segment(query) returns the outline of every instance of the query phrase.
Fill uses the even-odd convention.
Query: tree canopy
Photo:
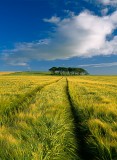
[[[69,68],[63,67],[53,67],[48,70],[50,71],[52,75],[58,74],[59,75],[88,75],[89,74],[85,69],[81,68],[77,68],[67,67]]]

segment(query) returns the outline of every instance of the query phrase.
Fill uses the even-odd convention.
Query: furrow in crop
[[[88,129],[82,128],[82,118],[80,114],[79,115],[78,111],[74,105],[74,104],[71,98],[69,90],[69,83],[67,77],[66,79],[67,84],[66,91],[69,101],[71,107],[71,111],[73,116],[74,122],[74,130],[75,138],[77,142],[78,149],[78,153],[80,156],[82,160],[94,160],[94,156],[88,152],[87,145],[85,140],[88,135],[89,137],[89,132],[86,130]]]
[[[113,160],[117,159],[117,134],[116,130],[117,114],[117,108],[116,110],[117,104],[117,98],[113,92],[116,93],[116,86],[114,90],[113,90],[108,88],[108,84],[104,90],[100,84],[93,84],[94,86],[91,87],[93,82],[90,82],[90,78],[85,84],[81,77],[77,77],[76,82],[72,77],[68,78],[69,86],[68,84],[69,90],[70,98],[76,113],[79,118],[79,131],[81,131],[81,139],[83,136],[84,143],[84,147],[82,148],[85,148],[84,153],[87,152],[92,157],[89,159],[102,160]]]
[[[74,128],[72,115],[70,111],[70,107],[68,99],[66,93],[66,81],[64,77],[63,79],[55,83],[45,86],[41,91],[37,93],[35,98],[35,102],[29,106],[29,108],[25,111],[20,112],[15,115],[15,119],[11,125],[4,126],[0,128],[1,129],[0,136],[0,147],[3,146],[0,152],[0,159],[7,159],[11,160],[13,159],[18,160],[22,160],[26,159],[31,160],[81,160],[76,152],[77,150],[77,146],[75,138],[73,131]]]
[[[15,115],[15,113],[19,113],[19,112],[27,109],[29,105],[33,102],[37,93],[38,92],[42,90],[40,89],[42,89],[46,86],[57,82],[61,80],[63,78],[59,78],[59,79],[55,81],[49,82],[47,84],[43,84],[43,85],[37,87],[31,91],[25,94],[26,95],[18,99],[13,103],[12,104],[11,106],[6,108],[2,114],[2,116],[0,118],[0,126],[1,126],[9,121],[10,117],[11,118],[13,119],[13,115]]]

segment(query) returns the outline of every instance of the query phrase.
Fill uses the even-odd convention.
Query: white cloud
[[[98,0],[96,1],[104,5],[117,5],[117,0]]]
[[[19,63],[13,62],[8,63],[13,66],[28,66],[28,64],[24,62],[17,62]]]
[[[59,17],[43,20],[47,22],[56,24],[56,28],[51,38],[34,42],[28,43],[19,43],[11,50],[7,50],[3,51],[3,53],[8,56],[5,57],[6,61],[13,63],[29,63],[27,62],[34,59],[39,60],[47,60],[64,59],[73,57],[77,56],[78,57],[90,57],[98,55],[104,55],[117,54],[117,39],[116,35],[110,42],[106,38],[107,36],[112,34],[113,30],[117,28],[117,11],[112,14],[112,15],[100,17],[93,14],[87,11],[85,11],[77,15],[75,15],[71,17],[63,19],[61,20]]]
[[[64,10],[64,14],[65,13],[70,17],[71,17],[75,16],[74,12],[73,12],[69,10]]]
[[[101,10],[101,12],[102,16],[106,16],[108,12],[108,8],[105,8]]]
[[[117,66],[117,62],[113,62],[111,63],[106,63],[92,64],[82,65],[78,65],[78,67],[110,67]]]
[[[55,23],[55,24],[59,22],[60,22],[60,18],[55,16],[53,16],[49,19],[44,18],[43,21],[46,22],[51,23]]]

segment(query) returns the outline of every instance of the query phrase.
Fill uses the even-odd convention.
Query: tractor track
[[[0,128],[3,124],[7,123],[7,122],[12,115],[20,112],[28,108],[28,106],[32,103],[33,103],[34,100],[37,93],[41,91],[41,90],[47,86],[52,84],[55,83],[59,82],[63,77],[61,78],[56,80],[48,83],[41,86],[36,87],[35,89],[28,93],[23,97],[19,100],[18,98],[17,100],[14,105],[14,102],[13,105],[9,108],[5,108],[7,109],[3,112],[2,116],[3,114],[2,118],[2,121],[0,121]]]
[[[76,109],[71,97],[69,90],[69,83],[67,77],[66,79],[66,84],[67,82],[66,88],[66,92],[69,102],[71,108],[71,112],[73,117],[74,129],[74,133],[77,145],[77,154],[80,156],[81,160],[95,160],[95,159],[94,155],[91,154],[89,150],[89,148],[87,148],[87,145],[85,140],[88,135],[89,137],[90,133],[86,130],[81,128],[83,127],[82,124],[82,119],[81,115],[78,114],[78,110]]]

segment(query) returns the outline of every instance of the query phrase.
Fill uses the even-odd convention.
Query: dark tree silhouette
[[[67,67],[69,68],[63,67],[53,67],[48,70],[50,71],[52,75],[56,75],[54,74],[59,75],[88,75],[89,74],[85,69],[81,68],[77,68]]]
[[[50,74],[55,74],[56,70],[57,72],[57,67],[53,67],[48,70],[52,73]]]

